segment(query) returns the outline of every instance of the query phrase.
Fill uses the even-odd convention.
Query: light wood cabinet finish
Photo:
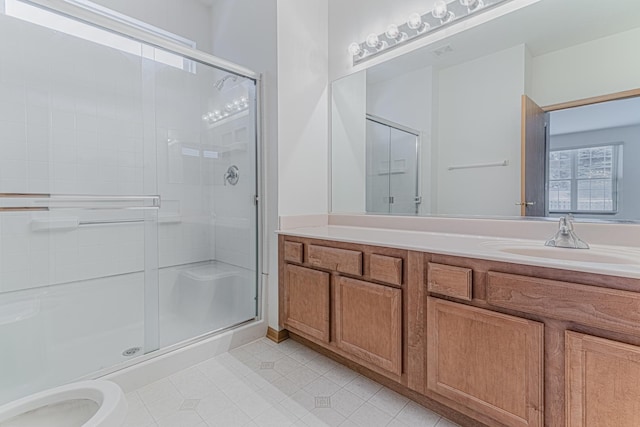
[[[365,361],[374,364],[387,371],[400,375],[402,371],[402,293],[401,289],[395,288],[343,277],[337,277],[334,287],[335,321],[335,338],[337,346]]]
[[[429,292],[469,301],[472,300],[472,270],[468,268],[464,268],[434,263],[428,263],[428,279],[427,283]]]
[[[566,331],[566,385],[567,407],[566,413],[567,427],[597,427],[604,426],[627,427],[636,427],[640,425],[640,347],[574,332]]]
[[[339,272],[358,276],[362,275],[362,252],[336,248],[321,246],[310,244],[308,247],[308,263],[316,267],[332,270]]]
[[[284,283],[284,326],[328,343],[330,337],[330,281],[328,273],[292,265],[286,265]]]
[[[370,257],[370,270],[369,274],[371,279],[399,286],[402,285],[403,259],[399,258],[376,254],[372,254]]]
[[[470,306],[429,297],[427,304],[428,321],[427,356],[427,385],[428,389],[486,415],[508,426],[543,426],[543,324]]]
[[[292,242],[284,241],[284,260],[288,262],[301,263],[303,262],[303,244],[298,242]]]
[[[493,306],[516,310],[521,312],[537,314],[556,319],[578,322],[584,324],[609,330],[636,334],[640,334],[640,293],[582,285],[573,283],[502,273],[489,272],[487,284],[487,302]]]

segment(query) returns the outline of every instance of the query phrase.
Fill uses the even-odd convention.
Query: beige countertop
[[[633,247],[592,244],[590,249],[564,249],[544,246],[545,239],[537,240],[484,236],[478,235],[446,233],[349,226],[333,225],[294,228],[276,231],[285,235],[389,247],[440,254],[553,268],[640,279],[640,248]]]

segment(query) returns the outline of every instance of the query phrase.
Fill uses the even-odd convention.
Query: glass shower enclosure
[[[120,25],[111,27],[107,18],[93,19],[91,12],[61,0],[45,2],[60,6],[64,13],[26,1],[4,0],[0,16],[0,403],[80,378],[113,371],[189,341],[256,319],[259,315],[259,208],[256,76],[235,66],[220,68],[214,58],[171,42],[153,43]]]
[[[366,123],[366,212],[405,215],[417,215],[421,201],[419,190],[419,169],[420,147],[419,132],[376,116],[367,114]]]

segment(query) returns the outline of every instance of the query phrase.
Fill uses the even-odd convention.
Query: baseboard
[[[289,338],[289,334],[288,330],[284,329],[277,331],[274,329],[270,327],[268,327],[266,337],[271,340],[277,343],[279,343]]]

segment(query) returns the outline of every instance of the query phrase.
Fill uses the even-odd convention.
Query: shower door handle
[[[48,211],[52,209],[63,208],[70,209],[87,209],[98,210],[109,209],[113,210],[122,209],[140,209],[159,208],[161,203],[160,196],[156,195],[146,196],[130,196],[126,195],[118,196],[111,196],[67,195],[56,195],[41,193],[0,193],[0,211]]]

